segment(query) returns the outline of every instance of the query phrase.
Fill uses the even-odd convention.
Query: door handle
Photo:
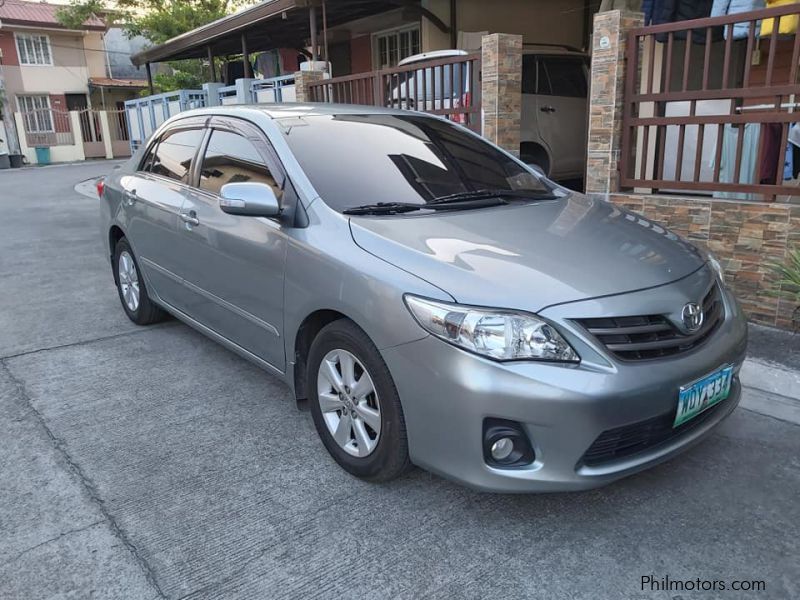
[[[128,206],[132,206],[137,200],[136,190],[126,190],[124,194],[125,201]]]
[[[553,106],[547,105],[540,108],[541,112],[552,113],[556,111],[556,110]]]
[[[180,213],[180,217],[184,223],[190,226],[199,226],[200,222],[196,215],[196,212],[192,210],[188,213]]]

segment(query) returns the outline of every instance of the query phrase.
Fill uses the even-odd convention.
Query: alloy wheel
[[[128,309],[132,312],[136,312],[139,306],[140,300],[140,296],[139,279],[137,269],[132,257],[128,251],[122,251],[119,257],[118,272],[120,289],[125,303]]]
[[[380,401],[372,379],[365,367],[352,353],[342,349],[336,349],[327,353],[320,364],[317,381],[318,400],[324,421],[334,440],[346,453],[359,458],[366,457],[374,451],[379,441],[381,426]]]

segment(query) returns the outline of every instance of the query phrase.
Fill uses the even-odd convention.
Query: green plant
[[[772,294],[786,299],[795,303],[795,309],[793,313],[793,321],[795,329],[800,329],[800,248],[789,252],[788,259],[785,263],[775,262],[770,264],[771,270],[777,275],[778,279],[774,282],[776,286]]]
[[[772,269],[779,278],[775,283],[780,286],[780,290],[775,293],[790,300],[793,300],[800,304],[800,248],[797,249],[789,252],[789,258],[786,263],[774,262],[770,265]]]

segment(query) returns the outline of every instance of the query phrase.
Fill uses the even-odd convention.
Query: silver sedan
[[[745,355],[747,326],[737,302],[725,286],[717,260],[658,225],[610,203],[566,190],[480,137],[446,120],[414,112],[334,105],[275,105],[268,107],[225,107],[184,112],[163,124],[133,159],[101,181],[102,233],[123,308],[132,321],[145,326],[171,314],[286,381],[301,406],[308,406],[323,444],[337,463],[358,477],[381,482],[398,476],[413,464],[474,487],[494,491],[578,490],[599,486],[666,460],[707,435],[737,406],[740,394],[738,372]]]

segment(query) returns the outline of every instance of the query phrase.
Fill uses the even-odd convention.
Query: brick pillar
[[[308,84],[322,80],[324,76],[324,72],[320,71],[299,71],[294,73],[295,81],[296,102],[300,103],[312,101]]]
[[[519,157],[521,118],[522,49],[522,35],[496,33],[482,37],[482,68],[481,96],[483,119],[482,133],[486,138],[512,154]]]
[[[619,191],[619,175],[618,166],[621,152],[624,84],[625,80],[625,56],[627,33],[630,29],[643,26],[643,14],[614,10],[595,14],[594,22],[593,47],[591,69],[591,88],[589,98],[589,122],[586,176],[586,193],[607,193]]]

